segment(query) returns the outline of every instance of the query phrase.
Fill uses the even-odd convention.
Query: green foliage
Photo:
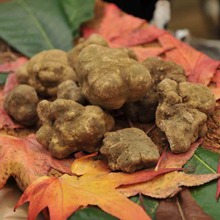
[[[220,211],[219,213],[220,202],[216,202],[215,195],[217,187],[217,181],[213,181],[200,187],[196,187],[195,189],[191,190],[191,192],[194,198],[203,210],[212,217],[212,218],[217,220],[220,219]],[[191,159],[185,166],[191,173],[199,174],[216,173],[218,162],[219,155],[215,153],[209,151],[202,148],[199,148]]]
[[[43,50],[53,49],[55,48],[65,50],[71,49],[73,40],[72,33],[73,31],[74,37],[78,35],[79,27],[84,20],[91,18],[93,11],[92,5],[95,1],[87,0],[84,1],[78,0],[12,0],[1,4],[0,5],[0,37],[10,45],[23,54],[29,57]],[[88,2],[88,5],[85,3]]]
[[[62,6],[63,4],[64,11],[66,15],[69,22],[72,33],[74,38],[79,36],[80,26],[82,23],[90,19],[94,16],[94,7],[95,1],[93,0],[61,0]]]
[[[116,220],[116,218],[103,211],[97,207],[89,207],[80,210],[71,216],[68,220],[75,220],[73,219],[82,220]],[[132,197],[131,200],[144,208],[149,216],[153,219],[155,219],[155,215],[157,207],[159,204],[157,200],[144,196],[143,195],[141,199],[139,196],[134,196],[136,197]],[[142,199],[142,201],[139,200]]]
[[[4,85],[8,76],[8,73],[1,73],[0,76],[0,85]]]

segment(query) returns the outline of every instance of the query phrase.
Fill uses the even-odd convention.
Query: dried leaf
[[[218,200],[220,195],[220,180],[218,180],[217,189],[216,196],[217,201]],[[219,158],[219,162],[217,170],[218,174],[220,174],[220,160]]]
[[[22,126],[16,123],[14,123],[10,116],[7,114],[3,107],[3,93],[4,92],[0,91],[0,130],[6,127],[12,129],[21,128]]]
[[[19,128],[23,127],[22,126],[14,122],[11,118],[6,112],[4,109],[3,104],[4,96],[8,94],[17,84],[17,80],[15,74],[13,73],[14,74],[9,74],[5,85],[3,91],[0,91],[0,129],[3,129],[5,127],[12,129]]]
[[[132,220],[135,219],[150,219],[141,207],[132,202],[117,191],[116,188],[121,185],[125,185],[150,180],[156,176],[174,170],[172,169],[166,169],[158,171],[142,171],[132,174],[116,173],[112,173],[106,165],[105,163],[99,160],[95,161],[90,157],[83,157],[75,160],[72,166],[72,170],[75,176],[64,175],[59,178],[53,178],[43,177],[37,180],[31,185],[26,190],[18,202],[16,206],[17,207],[29,201],[30,202],[29,209],[29,219],[35,219],[41,210],[47,207],[49,208],[50,216],[51,219],[63,220],[68,218],[71,214],[81,208],[90,205],[96,205],[106,212],[120,219]]]
[[[135,47],[130,47],[130,49],[132,49],[135,53],[136,54],[139,61],[141,62],[145,59],[149,57],[153,57],[162,55],[163,54],[167,51],[171,49],[172,48],[168,48],[154,47],[143,47],[137,46]]]
[[[131,186],[127,186],[121,187],[118,190],[122,193],[127,196],[131,196],[135,195],[139,193],[155,198],[166,198],[171,197],[175,195],[185,187],[192,187],[201,185],[211,181],[220,177],[220,174],[211,174],[197,175],[193,175],[187,174],[183,172],[179,172],[175,171],[155,178],[152,180],[145,183],[137,184]]]
[[[101,23],[98,27],[91,28],[83,27],[83,36],[87,38],[93,33],[97,33],[103,36],[109,43],[111,47],[126,47],[140,45],[146,43],[151,42],[155,40],[160,36],[164,34],[164,31],[156,28],[156,27],[147,24],[145,20],[123,13],[116,5],[112,4],[106,4],[104,10],[104,14]]]
[[[181,191],[178,197],[173,198],[161,201],[158,208],[156,212],[156,219],[159,220],[184,220],[188,219],[189,220],[193,219],[204,220],[211,220],[212,218],[205,213],[192,197],[190,192],[188,190],[185,190]]]
[[[60,160],[54,159],[46,149],[41,145],[37,142],[34,135],[24,138],[19,138],[7,135],[0,134],[0,174],[0,189],[2,189],[10,176],[14,177],[20,189],[24,190],[27,186],[40,177],[47,175],[52,168],[57,170],[63,173],[70,173],[70,165],[73,160],[72,159]]]
[[[216,100],[219,100],[220,98],[220,88],[211,88],[212,91],[214,95]]]
[[[213,115],[208,118],[207,125],[208,130],[205,137],[204,136],[204,141],[203,146],[208,149],[215,152],[220,153],[220,107],[216,107],[215,111],[214,111]]]
[[[201,83],[205,85],[208,85],[211,81],[214,76],[217,69],[220,63],[219,61],[214,60],[210,58],[204,54],[198,51],[197,51],[188,45],[178,40],[171,35],[167,33],[159,37],[159,41],[163,47],[175,47],[175,49],[167,51],[166,54],[166,59],[173,61],[182,66],[185,70],[187,75],[190,82]]]
[[[0,64],[0,72],[13,72],[17,70],[21,65],[25,64],[28,60],[28,59],[24,57],[21,57],[19,58],[13,62],[8,62]]]
[[[160,163],[158,163],[157,168],[157,169],[168,168],[172,167],[175,168],[181,168],[193,155],[196,150],[201,144],[204,141],[201,139],[200,138],[197,142],[193,143],[189,149],[186,153],[176,154],[173,153],[169,151],[170,152],[166,152],[166,151],[162,154],[160,159]]]
[[[212,80],[215,84],[216,82],[216,87],[219,88],[220,88],[220,64]]]
[[[12,90],[13,90],[16,85],[18,85],[18,80],[17,82],[16,74],[14,73],[12,73],[8,75],[3,91],[3,96],[5,96]]]

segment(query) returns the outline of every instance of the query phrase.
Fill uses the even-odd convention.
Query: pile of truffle
[[[121,170],[125,172],[133,172],[156,164],[160,156],[158,147],[145,132],[137,128],[129,128],[113,131],[115,122],[114,117],[110,114],[119,109],[130,121],[144,123],[155,120],[157,126],[166,137],[172,152],[177,153],[186,152],[191,144],[206,133],[206,122],[209,115],[213,113],[215,105],[215,98],[208,88],[202,85],[187,82],[183,68],[172,62],[167,62],[157,58],[149,58],[140,63],[136,60],[136,56],[131,50],[124,48],[117,49],[109,48],[105,40],[101,36],[93,35],[88,40],[81,39],[78,45],[67,53],[60,50],[54,50],[44,51],[32,57],[28,63],[17,71],[17,78],[20,84],[12,90],[5,99],[4,107],[8,114],[16,121],[25,126],[35,126],[39,129],[36,134],[37,140],[50,151],[53,156],[60,159],[64,158],[77,151],[93,152],[98,150],[108,161],[109,167],[113,170]]]

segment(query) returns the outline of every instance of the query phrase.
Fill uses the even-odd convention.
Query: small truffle
[[[149,71],[145,67],[129,57],[127,53],[120,49],[115,49],[104,47],[97,45],[90,45],[83,49],[79,56],[79,61],[77,65],[76,71],[80,86],[81,86],[83,95],[87,98],[90,103],[100,106],[107,109],[118,109],[126,102],[133,102],[138,100],[144,96],[148,90],[151,84],[151,77]]]
[[[187,82],[182,82],[178,84],[177,82],[169,79],[165,79],[158,85],[159,101],[159,105],[156,112],[156,123],[159,128],[165,133],[167,138],[170,145],[171,150],[175,153],[179,153],[186,152],[189,148],[192,143],[197,140],[197,138],[205,135],[207,129],[206,124],[207,117],[206,113],[212,114],[214,110],[215,104],[215,100],[213,95],[210,90],[206,87],[198,84],[194,84]],[[207,101],[208,105],[205,105]]]
[[[103,137],[105,132],[110,131],[114,125],[114,121],[112,117],[104,112],[100,107],[96,106],[87,106],[85,107],[71,100],[58,99],[53,102],[51,102],[44,100],[39,103],[37,109],[38,115],[42,123],[42,127],[37,131],[36,136],[37,140],[50,151],[53,156],[60,159],[64,158],[74,152],[82,150],[89,152],[93,152],[97,150],[99,144]]]
[[[81,38],[76,46],[68,52],[68,56],[69,62],[72,68],[75,69],[76,65],[77,61],[78,63],[78,58],[81,51],[87,46],[93,44],[100,45],[106,47],[108,47],[108,44],[104,38],[100,35],[96,34],[92,34],[88,39]]]
[[[36,111],[38,102],[39,102],[37,94],[35,90],[30,86],[21,84],[21,85],[16,86],[6,97],[4,101],[4,108],[9,115],[16,121],[21,124],[25,126],[30,126],[34,125],[37,121],[38,117],[37,118],[37,113]]]
[[[84,104],[85,100],[82,94],[81,89],[81,88],[77,86],[77,85],[74,81],[68,80],[63,82],[58,86],[57,93],[57,98],[60,99],[67,99],[75,101],[81,104]]]
[[[130,173],[140,169],[152,166],[156,164],[159,158],[159,152],[157,147],[147,135],[142,130],[135,128],[127,128],[125,129],[119,130],[115,132],[107,132],[103,141],[103,145],[100,149],[101,154],[103,154],[108,160],[108,164],[112,171],[119,170]]]
[[[176,63],[168,61],[164,61],[161,59],[156,57],[146,58],[142,63],[149,71],[151,75],[153,84],[149,90],[145,95],[145,96],[138,101],[133,103],[126,103],[124,107],[124,110],[127,116],[131,121],[140,122],[150,122],[154,120],[155,118],[155,114],[156,108],[158,104],[157,90],[157,86],[163,79],[168,78],[176,81],[177,82],[182,82],[186,81],[186,78],[184,69]]]
[[[47,50],[49,51],[44,51],[37,54],[30,59],[26,66],[26,70],[22,69],[17,72],[17,77],[19,82],[24,82],[31,86],[35,88],[36,92],[43,97],[55,97],[57,93],[57,87],[60,83],[69,79],[75,81],[76,77],[74,70],[70,67],[68,62],[67,53],[63,51],[59,50]]]

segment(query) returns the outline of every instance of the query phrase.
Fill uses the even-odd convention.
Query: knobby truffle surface
[[[202,85],[197,84],[193,84],[189,82],[182,82],[178,83],[170,79],[164,79],[158,86],[159,100],[159,104],[157,108],[156,115],[156,123],[159,128],[164,131],[168,140],[170,147],[173,152],[178,153],[186,152],[189,148],[191,144],[206,133],[207,127],[206,129],[207,114],[212,114],[214,110],[215,104],[215,100],[213,95],[210,90],[206,87]]]
[[[103,144],[100,150],[101,153],[107,157],[109,167],[113,170],[120,170],[124,172],[133,172],[140,169],[152,166],[156,164],[159,158],[159,152],[157,147],[147,135],[142,130],[135,128],[128,128],[120,130],[114,132],[107,132],[103,141]]]
[[[68,60],[67,53],[63,51],[59,50],[50,50],[44,51],[39,53],[32,57],[28,63],[21,69],[17,73],[17,77],[19,82],[26,83],[35,88],[38,94],[43,97],[55,97],[57,92],[57,87],[60,83],[69,79],[75,81],[76,79],[76,75],[74,71],[70,66]]]
[[[115,49],[104,47],[97,45],[90,45],[85,48],[82,51],[79,55],[79,58],[76,70],[77,76],[80,84],[82,88],[83,95],[87,98],[90,103],[100,106],[107,109],[118,109],[126,102],[133,102],[138,100],[145,95],[149,88],[151,84],[151,77],[149,71],[142,65],[133,59],[131,59],[127,53],[120,49]]]
[[[83,49],[89,45],[93,44],[100,45],[106,47],[108,47],[108,43],[107,42],[101,35],[96,34],[92,34],[88,39],[81,38],[76,46],[68,52],[68,56],[69,62],[72,68],[76,69],[76,63],[78,63],[78,58],[80,53]]]
[[[54,157],[59,158],[64,158],[74,152],[82,150],[89,152],[93,152],[96,151],[99,144],[103,137],[105,132],[110,131],[114,125],[114,121],[112,117],[103,111],[100,107],[96,106],[87,106],[85,107],[79,104],[72,100],[58,99],[53,102],[51,102],[44,100],[40,102],[37,109],[38,115],[42,123],[42,127],[38,130],[36,134],[37,140],[47,148],[48,148]]]
[[[37,121],[38,117],[37,116],[37,111],[36,111],[39,100],[36,92],[33,87],[26,85],[21,84],[21,85],[16,86],[6,97],[4,101],[4,108],[9,115],[16,121],[25,126],[29,126],[34,125]]]
[[[139,101],[132,103],[126,103],[124,110],[129,119],[133,121],[144,122],[150,122],[154,120],[155,118],[156,106],[157,108],[158,102],[157,86],[163,79],[168,78],[174,80],[177,82],[182,82],[186,81],[185,71],[182,67],[175,63],[170,61],[165,61],[159,58],[155,57],[150,57],[143,61],[142,63],[149,71],[151,75],[152,79],[152,85],[143,98],[142,97]]]
[[[57,93],[57,98],[60,99],[67,99],[75,101],[81,104],[84,104],[85,100],[82,94],[81,88],[73,81],[72,80],[68,80],[63,82],[58,86]]]

